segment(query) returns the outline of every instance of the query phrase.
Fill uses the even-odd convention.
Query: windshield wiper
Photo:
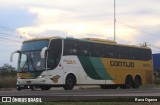
[[[27,59],[22,68],[22,70],[23,72],[27,63]]]
[[[32,67],[33,70],[36,71],[36,67],[35,67],[33,59],[30,57],[30,60]]]

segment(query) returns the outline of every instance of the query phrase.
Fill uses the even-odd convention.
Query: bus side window
[[[105,55],[104,53],[105,57],[112,58],[116,58],[117,56],[117,47],[113,45],[105,45],[105,50],[104,48]]]
[[[150,49],[146,49],[144,50],[145,54],[145,60],[150,60],[152,58],[151,54],[152,56],[151,51]]]
[[[118,53],[117,56],[118,54],[118,58],[122,59],[123,57],[123,53],[122,55],[123,51],[119,45],[117,49]]]
[[[78,48],[77,41],[71,40],[65,40],[64,43],[64,55],[77,55],[78,51],[77,50]]]
[[[91,43],[85,42],[83,42],[79,41],[78,46],[79,50],[78,55],[83,56],[90,56],[91,55],[90,50]]]
[[[108,45],[106,45],[104,50],[105,54],[105,57],[112,58],[113,56],[112,52],[110,50],[110,46]]]
[[[131,53],[134,59],[134,60],[138,60],[139,58],[138,57],[138,53],[137,48],[133,48],[132,50],[131,48]]]
[[[135,53],[135,48],[128,48],[128,59],[135,60],[135,55],[136,51]]]
[[[95,47],[98,47],[96,49],[97,53],[97,57],[104,57],[104,46],[101,44],[99,44]]]
[[[128,47],[122,46],[118,46],[117,48],[118,54],[118,58],[123,59],[130,59],[129,54],[129,50],[128,52],[129,48]]]
[[[144,57],[145,57],[142,49],[139,48],[137,51],[138,53],[138,60],[145,60]]]
[[[91,56],[93,57],[97,57],[99,54],[98,48],[96,43],[91,43],[90,47],[91,49]]]
[[[152,50],[148,49],[134,48],[133,55],[134,55],[134,59],[137,60],[143,60],[144,61],[149,60],[153,57],[151,57],[152,53],[151,55],[151,51]]]

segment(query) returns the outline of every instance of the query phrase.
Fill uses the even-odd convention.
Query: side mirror
[[[46,47],[44,47],[41,51],[40,56],[41,54],[41,58],[45,58],[45,53],[48,48]]]
[[[18,49],[16,52],[15,50],[12,54],[11,52],[10,58],[10,62],[13,62],[13,55],[16,53],[20,53],[20,51]]]

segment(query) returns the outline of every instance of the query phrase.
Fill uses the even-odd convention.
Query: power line
[[[0,37],[1,38],[0,41],[2,39],[12,41],[18,43],[22,43],[19,41],[15,40],[3,37]]]
[[[17,35],[12,35],[14,34],[10,35],[12,34],[0,33],[0,36],[7,37],[7,36],[10,37],[14,37],[25,38],[23,36]]]
[[[3,26],[0,26],[1,29],[5,29],[8,30],[13,31],[17,34],[21,34],[15,29]],[[37,36],[31,35],[29,36],[33,36],[35,37]],[[25,33],[24,31],[23,33]]]
[[[157,39],[158,36],[144,31],[142,30],[140,31],[143,33],[149,35],[153,37],[156,37]]]
[[[153,45],[148,45],[151,47],[152,51],[159,52],[160,54],[160,48]],[[156,49],[156,50],[155,51],[155,49]]]
[[[126,24],[122,22],[117,21],[118,23],[128,27],[129,28],[131,28],[145,34],[150,36],[158,38],[157,37],[159,36],[151,33],[149,33],[144,31],[136,28],[132,26]]]
[[[153,45],[148,45],[152,47],[160,50],[160,48]]]
[[[1,29],[6,29],[12,31],[16,31],[16,30],[8,27],[2,26],[0,26]]]

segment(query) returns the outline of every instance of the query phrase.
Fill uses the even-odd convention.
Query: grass
[[[16,77],[10,76],[0,76],[0,88],[15,88],[16,86]]]
[[[153,82],[154,84],[159,85],[160,85],[160,78],[155,78]]]

